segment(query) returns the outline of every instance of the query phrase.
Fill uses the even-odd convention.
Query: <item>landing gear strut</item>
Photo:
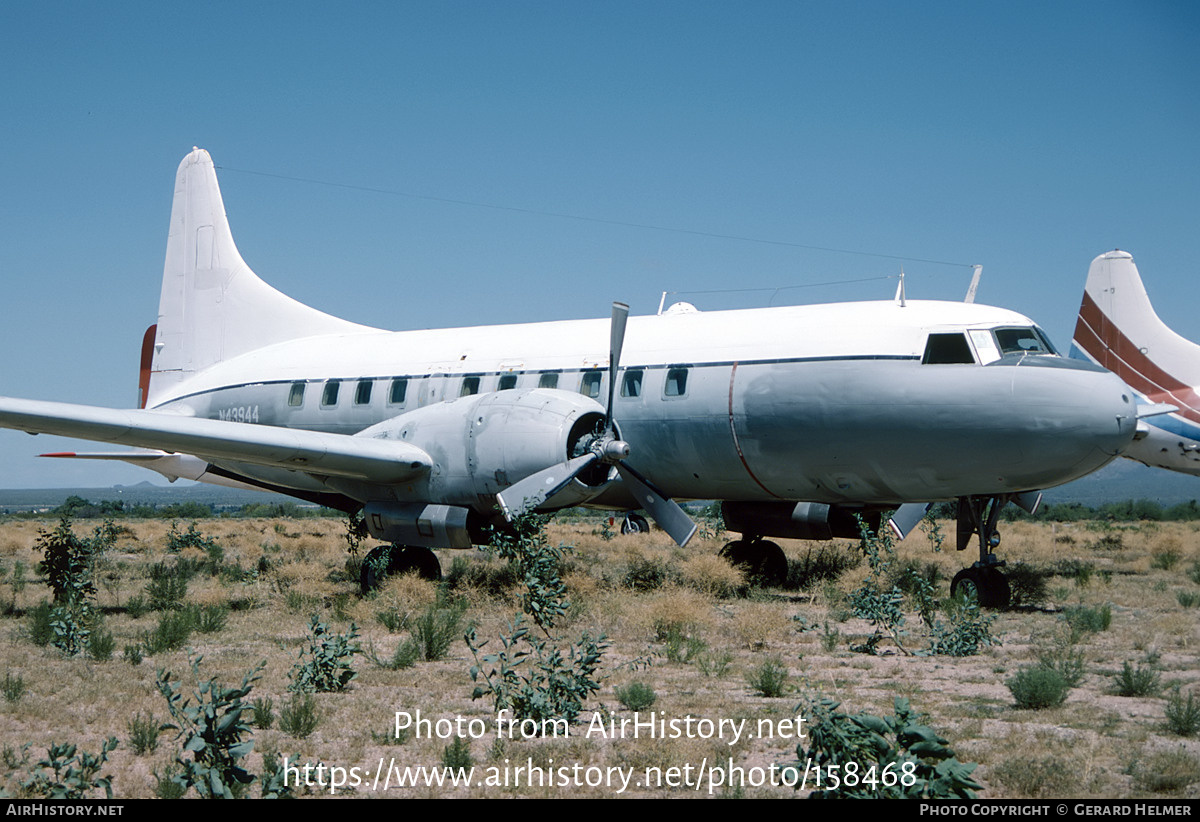
[[[745,536],[743,539],[727,543],[718,554],[744,573],[748,581],[766,586],[779,587],[786,583],[788,572],[787,560],[781,548],[776,544],[756,536]]]
[[[648,533],[650,529],[648,522],[646,518],[634,513],[630,513],[622,520],[621,527],[621,534],[631,534]]]
[[[997,558],[992,551],[1000,544],[1000,536],[996,528],[1000,509],[1010,501],[1023,502],[1009,495],[992,497],[961,497],[958,501],[957,526],[957,550],[965,550],[974,535],[979,535],[979,560],[970,567],[962,570],[954,577],[951,586],[951,596],[958,596],[973,592],[980,606],[993,609],[1006,609],[1010,602],[1010,588],[1008,580],[1000,569],[1006,564]]]
[[[416,573],[420,578],[437,581],[441,579],[440,563],[433,551],[426,547],[391,545],[380,545],[370,551],[362,563],[360,575],[360,589],[363,594],[367,594],[379,586],[386,577],[395,574]]]

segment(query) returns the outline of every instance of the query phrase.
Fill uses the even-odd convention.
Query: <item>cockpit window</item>
[[[922,360],[922,364],[974,364],[975,360],[964,333],[935,333],[929,335],[926,348]]]
[[[1032,327],[1021,328],[1000,328],[993,331],[1002,355],[1023,353],[1027,354],[1052,355],[1057,353],[1046,337],[1039,329]]]

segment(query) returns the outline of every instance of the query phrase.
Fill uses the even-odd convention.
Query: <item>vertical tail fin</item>
[[[1200,346],[1182,337],[1167,327],[1154,311],[1132,256],[1119,249],[1097,256],[1091,264],[1073,339],[1072,355],[1092,360],[1114,372],[1139,393],[1156,401],[1179,402],[1163,395],[1185,392],[1190,396],[1192,387],[1200,384]]]
[[[368,328],[322,313],[282,294],[258,278],[241,257],[233,240],[211,157],[208,152],[197,148],[184,158],[177,171],[151,370],[143,399],[150,408],[171,397],[174,388],[186,378],[221,361],[267,345],[308,336],[360,332]]]

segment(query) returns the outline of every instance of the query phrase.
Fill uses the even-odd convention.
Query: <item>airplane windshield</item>
[[[1002,355],[1013,354],[1056,355],[1055,349],[1043,333],[1035,327],[1025,327],[1021,328],[998,328],[993,331],[1000,351]]]

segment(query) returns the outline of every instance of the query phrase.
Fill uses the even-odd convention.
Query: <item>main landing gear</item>
[[[441,579],[441,570],[439,561],[431,549],[417,546],[381,545],[371,550],[362,563],[360,575],[360,589],[363,594],[367,594],[379,586],[386,577],[396,574],[416,573],[420,578],[437,581]]]
[[[718,554],[736,568],[742,571],[748,580],[765,586],[778,587],[787,582],[788,568],[785,554],[776,543],[765,540],[760,537],[747,535],[742,539],[727,543]]]
[[[638,534],[649,533],[650,527],[646,518],[640,515],[632,513],[628,513],[622,521],[620,529],[622,534]]]

